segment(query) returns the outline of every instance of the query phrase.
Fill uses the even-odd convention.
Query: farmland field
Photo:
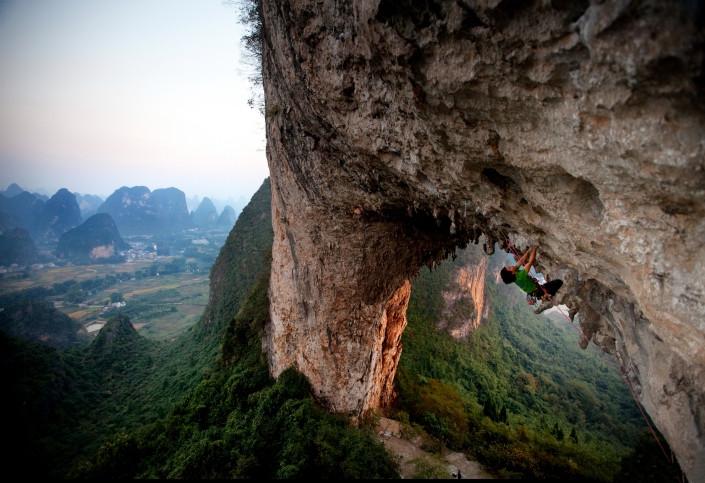
[[[230,231],[219,228],[202,230],[194,228],[178,233],[159,237],[139,236],[126,239],[132,247],[123,254],[125,262],[81,265],[55,258],[52,246],[44,250],[42,263],[24,266],[0,267],[0,310],[14,301],[25,299],[42,299],[53,303],[55,308],[80,323],[82,335],[96,336],[109,318],[120,313],[127,316],[141,335],[152,339],[171,340],[199,320],[208,301],[210,269]]]
[[[156,339],[171,339],[190,326],[197,322],[203,311],[208,299],[208,276],[204,274],[179,273],[146,279],[126,281],[97,293],[84,303],[87,307],[66,306],[59,309],[85,326],[104,320],[110,315],[119,311],[129,316],[134,326],[144,336]],[[103,314],[104,306],[113,293],[121,293],[126,305],[118,309],[113,309]]]
[[[123,274],[108,287],[97,284],[97,289],[85,291],[81,301],[71,300],[68,294],[50,295],[47,299],[54,302],[55,307],[80,323],[87,334],[95,336],[109,317],[119,312],[128,315],[139,333],[153,339],[170,340],[198,321],[208,300],[209,282],[207,269],[195,273],[187,271],[174,273],[135,277],[135,273],[153,267],[154,261],[139,261],[130,263],[81,266],[47,267],[32,270],[22,276],[7,276],[0,280],[0,294],[14,293],[40,287],[51,289],[54,285],[73,281],[85,283]],[[175,257],[159,257],[158,263],[164,265],[170,263]],[[115,297],[126,304],[119,307],[111,305]]]
[[[5,276],[0,283],[0,293],[14,292],[35,287],[50,287],[55,283],[59,283],[71,280],[82,281],[117,273],[129,273],[149,267],[153,262],[148,260],[116,264],[76,265],[70,265],[62,267],[46,267],[39,269],[33,269],[27,272],[28,276],[24,277],[18,274],[14,276]],[[165,261],[174,257],[159,257]]]

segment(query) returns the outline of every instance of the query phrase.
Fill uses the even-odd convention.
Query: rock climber
[[[530,305],[534,305],[538,300],[549,301],[557,292],[563,284],[562,280],[557,279],[549,281],[542,285],[537,280],[530,276],[529,272],[535,261],[536,257],[537,245],[530,248],[519,258],[514,266],[501,268],[500,275],[505,284],[516,283],[523,291],[527,293],[527,299]]]

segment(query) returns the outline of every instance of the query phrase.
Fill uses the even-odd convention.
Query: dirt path
[[[461,479],[489,479],[494,477],[489,474],[479,462],[466,459],[465,454],[458,452],[450,452],[444,455],[444,459],[451,465],[453,466],[461,472]]]
[[[408,439],[402,435],[401,424],[397,421],[386,418],[380,418],[376,431],[379,439],[388,451],[398,461],[401,476],[405,479],[418,477],[435,478],[445,478],[452,479],[457,478],[458,469],[460,473],[460,479],[489,479],[494,478],[478,462],[469,460],[463,453],[443,450],[440,455],[431,453],[422,449],[423,439],[419,436]]]

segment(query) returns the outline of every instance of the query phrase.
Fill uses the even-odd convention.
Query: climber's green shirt
[[[531,279],[529,275],[523,267],[519,267],[519,268],[515,274],[515,282],[523,291],[527,293],[531,293],[540,287]]]

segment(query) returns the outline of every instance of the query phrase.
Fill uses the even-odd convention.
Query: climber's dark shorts
[[[552,296],[554,296],[563,284],[562,280],[556,279],[557,280],[552,280],[542,285],[543,288]],[[544,294],[544,290],[541,288],[539,288],[528,295],[538,298],[541,298]]]

